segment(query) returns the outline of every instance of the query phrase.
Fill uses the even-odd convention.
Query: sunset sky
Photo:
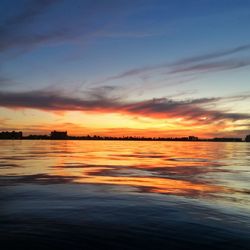
[[[11,130],[21,130],[26,134],[47,134],[52,130],[67,130],[70,135],[84,135],[89,134],[121,136],[131,135],[146,136],[183,136],[194,135],[202,137],[229,136],[243,137],[250,132],[250,1],[245,0],[89,0],[0,0],[0,131]]]

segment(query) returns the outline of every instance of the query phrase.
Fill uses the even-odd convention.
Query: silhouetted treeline
[[[242,138],[213,138],[213,141],[216,141],[221,142],[219,141],[224,142],[241,142],[242,140]]]
[[[0,139],[22,139],[23,137],[22,133],[20,130],[19,132],[13,131],[11,132],[7,131],[5,132],[1,132],[0,135]]]
[[[193,138],[187,137],[174,137],[176,138],[168,137],[148,137],[130,136],[115,137],[109,136],[98,136],[96,135],[92,136],[88,135],[86,136],[68,136],[68,139],[73,140],[116,140],[135,141],[197,141],[199,140],[198,137]]]
[[[207,139],[201,139],[197,137],[193,136],[185,137],[150,137],[128,136],[117,137],[107,136],[100,136],[96,135],[90,136],[91,135],[81,136],[69,136],[66,131],[57,131],[55,130],[50,133],[50,135],[33,135],[23,136],[23,135],[21,131],[17,132],[16,131],[8,132],[0,132],[0,139],[13,139],[36,140],[113,140],[136,141],[202,141],[225,142],[243,142],[242,138],[234,138],[218,137]],[[245,139],[246,142],[250,142],[250,135],[247,135]]]
[[[50,136],[46,135],[30,135],[23,137],[23,139],[34,140],[47,140],[51,139]]]

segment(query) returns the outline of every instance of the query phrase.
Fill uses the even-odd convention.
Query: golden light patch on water
[[[227,198],[231,196],[237,199],[245,199],[245,195],[249,192],[249,173],[248,169],[249,163],[249,148],[247,144],[241,143],[220,143],[198,142],[148,142],[114,141],[3,141],[1,145],[0,176],[18,177],[17,181],[30,176],[29,181],[36,182],[41,177],[48,184],[53,178],[62,183],[66,180],[71,183],[102,185],[113,185],[121,189],[125,186],[134,187],[139,191],[151,193],[176,194],[186,196],[216,194]]]
[[[182,194],[196,192],[208,193],[223,192],[227,191],[227,189],[223,187],[204,184],[197,183],[193,183],[188,181],[177,180],[171,179],[150,177],[128,177],[96,176],[89,176],[84,178],[78,178],[73,181],[76,183],[101,184],[118,185],[123,185],[135,187],[140,188],[148,188],[150,192],[156,193],[177,194]]]

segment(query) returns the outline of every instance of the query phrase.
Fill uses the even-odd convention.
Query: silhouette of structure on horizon
[[[57,131],[55,130],[50,133],[50,135],[33,135],[23,136],[23,135],[21,131],[17,132],[16,131],[8,132],[0,132],[0,139],[13,139],[36,140],[113,140],[136,141],[197,141],[220,142],[243,142],[242,138],[236,138],[218,137],[206,139],[201,139],[195,136],[181,137],[149,137],[127,136],[118,137],[106,136],[100,136],[94,135],[92,136],[88,135],[82,136],[69,136],[66,131]],[[247,135],[244,141],[249,142],[250,142],[250,135]]]
[[[221,137],[223,138],[219,138],[215,137],[217,138],[213,138],[213,141],[222,142],[242,142],[242,138],[227,138]]]
[[[190,141],[198,141],[200,139],[197,137],[193,136],[189,136],[188,139]]]
[[[56,140],[58,139],[63,140],[61,139],[66,139],[68,138],[67,131],[62,131],[64,132],[60,131],[55,131],[55,130],[50,133],[50,138],[52,139],[56,139]]]
[[[1,132],[0,135],[0,139],[22,139],[23,137],[23,135],[21,131],[18,132],[14,131],[11,132],[7,131],[3,131],[5,132]]]

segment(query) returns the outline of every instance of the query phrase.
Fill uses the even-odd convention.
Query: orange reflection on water
[[[13,142],[3,142],[1,151],[2,155],[0,164],[10,167],[1,168],[0,175],[7,176],[17,176],[16,181],[27,181],[27,176],[29,182],[36,182],[43,181],[43,183],[50,184],[55,180],[59,183],[74,183],[102,185],[113,185],[122,190],[124,186],[132,187],[141,192],[172,194],[184,195],[188,196],[197,195],[204,195],[219,193],[225,193],[236,194],[236,190],[242,190],[246,193],[247,189],[247,183],[242,177],[246,178],[247,174],[244,167],[249,165],[246,156],[248,150],[246,144],[234,144],[199,142],[157,142],[101,141],[18,141]]]
[[[101,184],[118,185],[125,185],[135,187],[141,189],[142,191],[146,191],[154,193],[177,194],[188,194],[190,195],[202,192],[203,193],[207,193],[205,192],[212,193],[217,192],[226,191],[226,189],[222,187],[204,184],[194,183],[187,181],[178,180],[162,178],[148,177],[122,177],[100,176],[88,176],[88,177],[76,179],[75,182],[78,183]]]
[[[64,177],[70,177],[74,183],[81,183],[101,185],[129,186],[134,187],[143,192],[171,194],[194,195],[205,195],[220,192],[227,192],[230,190],[224,187],[200,178],[195,179],[196,176],[205,175],[211,171],[216,171],[219,165],[214,162],[214,154],[219,146],[214,144],[211,152],[207,150],[207,145],[200,143],[183,143],[127,142],[83,142],[84,149],[78,148],[86,152],[76,154],[69,157],[60,157],[53,169],[53,174]]]

